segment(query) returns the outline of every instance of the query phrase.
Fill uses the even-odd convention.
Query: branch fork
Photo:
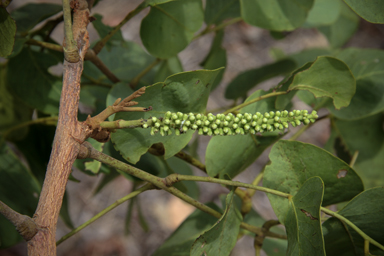
[[[131,107],[138,104],[134,99],[139,97],[145,93],[146,87],[142,87],[123,100],[119,98],[114,102],[112,106],[108,106],[107,108],[97,115],[93,117],[89,116],[84,123],[92,130],[91,137],[95,139],[100,142],[107,142],[110,138],[110,134],[111,130],[109,129],[103,128],[99,125],[110,116],[116,113],[121,112],[146,112],[152,110],[151,106],[146,108],[142,107]]]

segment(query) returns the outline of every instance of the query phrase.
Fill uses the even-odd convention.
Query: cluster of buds
[[[206,135],[210,136],[215,135],[220,135],[253,134],[267,132],[271,132],[277,130],[284,131],[290,123],[294,128],[302,123],[306,124],[313,123],[318,117],[317,112],[313,111],[309,114],[307,110],[294,110],[289,112],[285,110],[286,111],[273,111],[262,114],[258,112],[254,114],[247,113],[234,115],[232,113],[226,114],[220,114],[214,115],[210,113],[207,115],[190,113],[188,114],[184,114],[180,112],[175,113],[167,112],[164,117],[160,118],[153,117],[145,121],[142,127],[145,128],[151,128],[151,136],[158,132],[163,136],[172,134],[172,130],[174,130],[177,136],[190,130],[197,130],[199,135]]]

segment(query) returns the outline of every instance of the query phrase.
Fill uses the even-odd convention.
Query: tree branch
[[[56,243],[55,238],[57,221],[61,207],[67,181],[71,171],[73,163],[77,157],[80,147],[79,143],[81,143],[89,136],[91,132],[88,128],[77,121],[78,106],[79,100],[81,75],[83,68],[83,59],[89,45],[89,40],[86,28],[89,21],[89,13],[85,0],[78,0],[74,10],[73,35],[79,50],[80,61],[73,63],[64,60],[63,86],[60,101],[59,117],[54,140],[50,159],[48,165],[46,175],[35,214],[33,218],[39,229],[38,233],[28,242],[28,253],[30,256],[41,255],[48,255],[52,256],[56,255]],[[68,16],[64,15],[64,20]]]
[[[120,82],[120,79],[117,78],[101,60],[96,54],[94,50],[90,49],[87,52],[86,56],[86,60],[88,60],[92,62],[103,74],[105,74],[108,79],[114,83],[116,83]]]
[[[147,183],[147,184],[123,197],[119,199],[109,206],[84,223],[78,227],[74,229],[57,241],[56,244],[57,245],[61,244],[63,242],[80,231],[94,222],[112,210],[123,203],[135,197],[145,191],[150,190],[155,188],[151,183]]]
[[[77,45],[74,39],[72,28],[70,1],[71,0],[63,0],[63,5],[64,27],[65,38],[64,47],[64,54],[65,60],[69,62],[74,63],[79,62],[80,58]]]
[[[118,169],[131,175],[153,184],[153,185],[170,193],[201,210],[217,218],[221,217],[220,213],[207,206],[183,193],[174,187],[170,187],[165,184],[164,179],[155,176],[120,161],[102,153],[94,149],[90,143],[84,142],[81,146],[79,157],[84,158],[90,158],[94,159]],[[262,234],[261,229],[243,222],[242,222],[240,227],[257,234]],[[286,239],[286,237],[269,231],[266,235],[272,237]]]
[[[12,223],[16,228],[16,229],[24,239],[24,240],[28,241],[32,239],[36,234],[38,232],[38,228],[35,222],[29,216],[20,214],[12,209],[0,200],[0,213]]]

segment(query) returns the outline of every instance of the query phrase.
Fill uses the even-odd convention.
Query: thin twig
[[[284,95],[288,93],[288,91],[284,91],[282,92],[274,92],[260,96],[247,102],[240,104],[224,112],[223,114],[228,114],[233,112],[244,107],[254,103],[261,100],[272,97],[280,95]]]
[[[227,26],[234,24],[243,20],[242,19],[241,17],[237,17],[239,18],[234,18],[230,20],[226,21],[219,25],[212,27],[207,27],[201,32],[192,39],[195,40],[203,36],[204,35],[209,34],[207,33],[215,32],[224,28]]]
[[[146,7],[147,7],[147,5],[144,0],[144,2],[142,3],[129,13],[127,15],[117,26],[113,28],[113,30],[109,32],[106,36],[96,43],[96,44],[93,48],[94,51],[96,55],[100,52],[105,45],[111,38],[114,34],[120,30],[122,26],[126,23],[137,14]]]
[[[33,219],[26,215],[23,215],[15,211],[1,201],[0,202],[0,214],[1,214],[11,222],[16,228],[16,229],[25,240],[28,241],[32,239],[38,231],[38,228],[36,224],[33,220]]]
[[[112,72],[96,54],[92,49],[87,50],[86,59],[90,61],[104,74],[105,74],[108,79],[114,83],[116,83],[120,82],[120,78],[119,80]]]
[[[130,86],[133,90],[137,85],[142,77],[146,74],[153,68],[162,60],[158,58],[156,60],[151,63],[135,77],[131,80],[130,85]]]
[[[135,197],[145,191],[150,190],[155,188],[152,184],[148,183],[147,184],[138,189],[119,199],[109,206],[81,225],[62,237],[62,238],[57,241],[56,244],[57,245],[61,244],[63,242],[80,231],[94,222],[112,210],[123,203]]]
[[[356,150],[353,155],[349,165],[350,165],[351,169],[353,167],[358,157],[359,153],[359,152],[360,151]]]
[[[69,62],[74,63],[78,62],[80,59],[76,42],[75,42],[72,30],[71,10],[70,5],[70,0],[63,0],[63,5],[64,27],[65,38],[64,53],[65,59]]]

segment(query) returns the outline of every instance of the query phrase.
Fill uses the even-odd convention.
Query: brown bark
[[[89,21],[89,10],[79,3],[74,11],[73,34],[78,47],[81,58],[80,62],[74,63],[64,62],[63,86],[61,95],[59,117],[53,147],[37,209],[33,218],[39,229],[38,233],[28,242],[28,255],[56,255],[56,226],[68,178],[73,164],[79,152],[80,145],[91,133],[87,126],[77,121],[78,106],[80,90],[80,80],[83,67],[83,60],[89,44],[86,28]]]

